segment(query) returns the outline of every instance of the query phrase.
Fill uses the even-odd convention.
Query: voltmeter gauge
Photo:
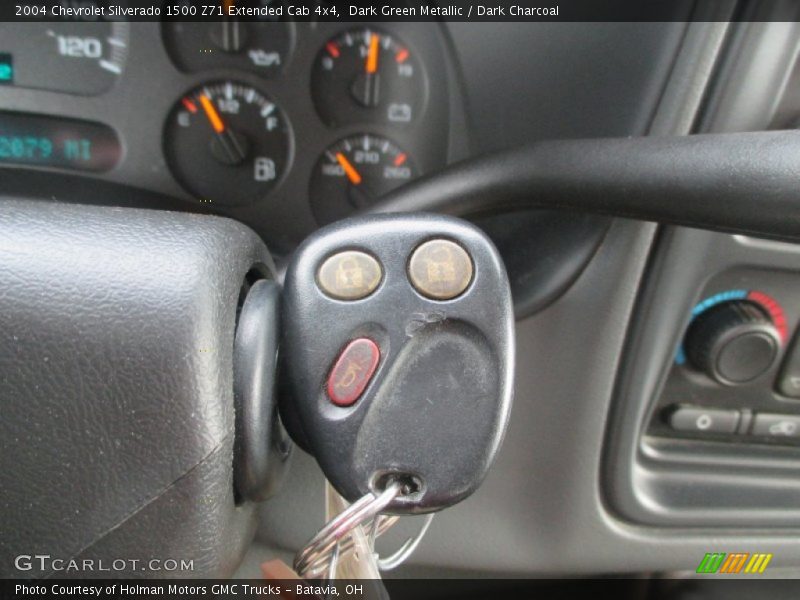
[[[341,140],[325,151],[316,164],[311,180],[310,188],[311,208],[318,222],[324,224],[346,217],[355,211],[367,207],[381,197],[415,178],[418,172],[410,156],[393,142],[385,138],[367,134],[361,134]]]
[[[412,122],[422,110],[425,88],[422,70],[413,50],[392,35],[377,30],[364,28],[348,31],[328,41],[320,51],[314,63],[312,78],[312,94],[317,111],[324,122],[331,126],[363,122],[402,125]]]
[[[203,203],[230,205],[250,203],[263,198],[279,181],[288,163],[291,145],[289,126],[282,111],[273,101],[252,86],[232,81],[223,81],[202,86],[191,91],[180,99],[169,116],[165,130],[165,151],[167,160],[175,176],[187,190]]]

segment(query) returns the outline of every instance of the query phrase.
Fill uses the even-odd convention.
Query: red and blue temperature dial
[[[751,382],[768,372],[775,364],[781,349],[787,343],[788,331],[786,315],[779,302],[769,295],[759,290],[732,289],[720,292],[704,299],[693,308],[686,334],[676,356],[676,364],[681,365],[688,364],[720,383],[727,385],[738,385]]]

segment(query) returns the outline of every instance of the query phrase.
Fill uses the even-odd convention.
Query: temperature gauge
[[[420,113],[424,97],[424,87],[422,70],[411,49],[391,35],[370,29],[361,29],[346,32],[328,41],[318,54],[313,68],[312,89],[314,103],[323,121],[330,126],[339,126],[344,124],[366,122],[403,125],[412,122]]]
[[[186,189],[204,203],[221,204],[244,204],[261,199],[276,185],[286,168],[290,150],[290,136],[286,119],[277,105],[251,86],[231,81],[201,86],[182,97],[168,119],[165,134],[165,149],[168,162],[174,174]]]
[[[319,223],[324,224],[346,217],[356,210],[367,207],[382,196],[408,182],[417,176],[417,170],[410,156],[390,140],[372,135],[362,134],[341,140],[325,151],[316,164],[312,177],[310,190],[312,211]]]

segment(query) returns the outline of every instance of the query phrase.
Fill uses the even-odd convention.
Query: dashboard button
[[[669,417],[669,424],[675,431],[698,433],[727,433],[731,434],[736,432],[741,413],[737,410],[730,410],[688,406],[681,406],[674,410]]]
[[[800,416],[794,415],[770,414],[756,414],[752,431],[752,435],[783,438],[800,438]]]

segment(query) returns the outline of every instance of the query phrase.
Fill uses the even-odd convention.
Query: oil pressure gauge
[[[412,50],[393,36],[374,29],[366,28],[348,31],[328,41],[320,51],[314,63],[312,78],[312,94],[317,111],[324,122],[331,126],[356,123],[375,123],[401,125],[410,123],[420,114],[423,105],[425,88],[421,67]]]
[[[282,111],[273,101],[252,86],[232,81],[224,81],[205,85],[191,91],[179,100],[168,119],[165,131],[165,151],[168,163],[179,182],[202,203],[234,205],[253,202],[262,198],[278,183],[287,165],[290,149],[290,135],[288,125]]]
[[[165,22],[162,27],[165,45],[175,64],[184,72],[199,72],[212,69],[240,69],[266,77],[278,75],[286,62],[291,46],[293,30],[290,23],[279,21],[257,20],[245,22],[234,19],[220,19],[208,21]]]
[[[410,156],[392,141],[385,138],[367,134],[361,134],[341,140],[325,151],[316,164],[312,177],[310,191],[312,212],[321,225],[346,217],[357,210],[365,208],[389,192],[410,181],[417,176],[417,170]]]

